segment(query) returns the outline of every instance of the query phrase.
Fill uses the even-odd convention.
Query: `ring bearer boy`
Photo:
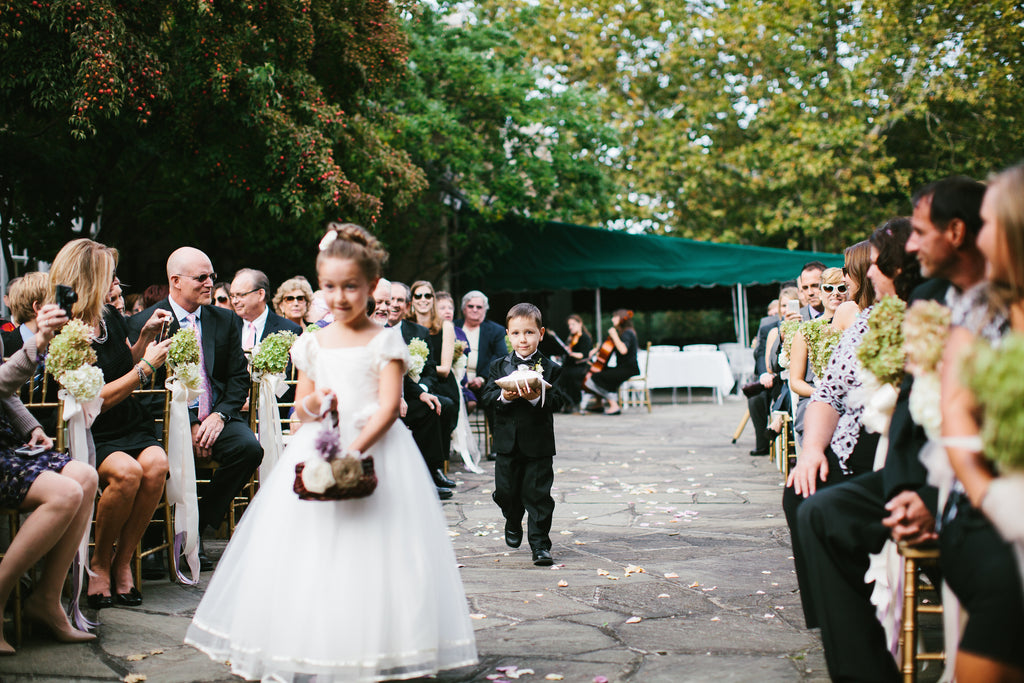
[[[521,303],[511,307],[506,319],[506,326],[513,352],[491,362],[487,381],[482,390],[481,403],[494,412],[493,445],[496,453],[494,498],[505,518],[505,541],[510,547],[519,548],[523,537],[522,520],[524,513],[528,515],[528,537],[534,564],[538,566],[552,566],[550,531],[555,503],[551,495],[555,449],[553,414],[570,402],[558,385],[561,367],[536,350],[545,333],[540,310],[532,304]],[[513,390],[502,389],[496,382],[519,370],[540,371],[549,387],[523,385]]]

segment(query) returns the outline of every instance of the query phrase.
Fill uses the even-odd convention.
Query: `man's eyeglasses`
[[[289,295],[282,298],[286,302],[291,302],[295,301],[300,302],[305,302],[306,300],[305,295]]]
[[[228,302],[229,301],[229,297],[224,295],[220,295],[216,297],[216,301],[219,303],[223,304]]]
[[[429,292],[419,293],[413,294],[413,299],[418,300],[427,299],[429,300],[434,298],[434,294]]]
[[[828,294],[833,293],[831,292],[836,291],[839,293],[846,293],[848,287],[844,284],[833,285],[829,284],[825,284],[820,287],[822,291]]]
[[[481,305],[466,304],[465,308],[475,310],[479,309],[483,309],[484,307],[485,306]]]
[[[240,293],[230,293],[229,295],[231,299],[240,299],[250,294],[260,290],[263,288],[255,288],[246,292]]]
[[[199,283],[204,283],[208,278],[211,282],[216,281],[218,275],[214,272],[210,273],[205,273],[197,275],[189,275],[177,274],[176,277],[186,277],[191,279]]]

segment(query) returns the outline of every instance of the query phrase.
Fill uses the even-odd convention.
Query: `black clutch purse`
[[[747,398],[752,398],[764,392],[767,388],[759,381],[754,381],[743,386],[741,390]]]

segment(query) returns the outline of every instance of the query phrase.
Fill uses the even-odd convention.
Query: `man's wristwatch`
[[[225,413],[218,411],[214,411],[214,414],[218,415],[222,420],[226,424],[229,420],[229,418]]]

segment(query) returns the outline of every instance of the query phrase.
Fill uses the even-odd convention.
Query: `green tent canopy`
[[[499,223],[499,231],[511,241],[511,246],[492,266],[486,280],[488,289],[509,291],[682,287],[744,286],[782,282],[794,279],[806,262],[816,260],[837,268],[843,266],[843,256],[836,254],[695,241],[690,239],[631,233],[586,227],[562,223],[514,219]]]

